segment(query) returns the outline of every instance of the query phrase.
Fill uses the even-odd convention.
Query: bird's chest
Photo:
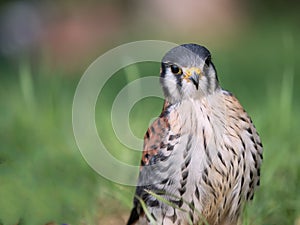
[[[226,119],[221,115],[213,114],[211,109],[204,103],[206,102],[187,102],[179,106],[172,111],[169,116],[170,126],[170,131],[167,138],[176,136],[177,140],[170,140],[175,146],[169,158],[169,167],[171,174],[170,179],[173,181],[171,186],[166,186],[166,192],[178,197],[188,204],[181,204],[179,201],[179,206],[187,210],[205,210],[205,202],[213,201],[217,201],[214,191],[214,186],[217,186],[218,180],[223,179],[220,174],[209,171],[219,169],[220,160],[218,160],[218,155],[224,144],[224,138],[226,123]]]
[[[192,193],[196,193],[201,190],[196,191],[196,186],[199,189],[200,183],[202,179],[202,175],[207,167],[213,162],[213,160],[217,155],[221,145],[223,143],[221,119],[210,113],[210,111],[204,103],[200,102],[187,102],[179,106],[172,111],[169,116],[170,126],[170,131],[167,137],[168,141],[174,145],[174,148],[170,154],[170,162],[169,166],[176,185],[179,190],[177,194],[181,196],[185,195],[186,197],[190,197]],[[177,137],[177,140],[172,140],[172,137]]]
[[[213,110],[203,102],[197,101],[189,101],[180,105],[171,112],[169,117],[170,125],[170,130],[167,136],[168,141],[173,141],[171,137],[177,137],[176,144],[173,153],[172,151],[173,159],[177,162],[185,162],[181,169],[184,167],[191,169],[197,173],[200,173],[205,165],[207,160],[212,160],[217,154],[217,149],[219,149],[223,142],[225,131],[224,126],[225,128],[226,119],[219,115],[212,113]]]

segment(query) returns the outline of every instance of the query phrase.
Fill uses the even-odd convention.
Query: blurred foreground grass
[[[61,75],[53,76],[51,72],[42,70],[33,75],[27,63],[21,63],[18,74],[4,74],[0,78],[0,224],[44,224],[51,221],[59,223],[78,224],[104,224],[106,216],[120,218],[130,210],[133,188],[115,184],[99,176],[85,162],[77,148],[73,135],[71,121],[73,96],[80,77],[69,77]],[[258,31],[242,38],[222,49],[211,49],[221,84],[224,88],[234,92],[251,116],[261,136],[265,148],[261,185],[254,198],[254,202],[247,207],[244,224],[293,224],[300,215],[300,143],[299,139],[300,111],[299,75],[300,67],[300,47],[297,42],[300,33],[284,32],[274,35],[274,28]],[[137,77],[130,77],[130,67],[120,71],[111,78],[102,91],[96,109],[96,118],[99,134],[110,152],[116,157],[129,163],[139,164],[139,154],[124,147],[114,135],[110,120],[110,108],[115,97],[125,84],[133,80]],[[148,98],[136,104],[131,113],[130,118],[132,129],[137,136],[142,137],[150,119],[160,113],[162,101],[158,99]],[[159,64],[147,62],[132,66],[141,76],[158,75]]]

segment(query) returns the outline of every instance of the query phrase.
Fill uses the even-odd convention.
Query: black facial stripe
[[[167,64],[162,62],[161,65],[161,77],[164,78],[165,78],[166,72]]]
[[[176,80],[177,88],[182,87],[182,80],[181,76],[175,76]]]
[[[210,56],[209,54],[205,60],[205,64],[209,67],[211,63],[211,55]]]

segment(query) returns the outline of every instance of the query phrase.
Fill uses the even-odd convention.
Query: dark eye
[[[181,67],[180,69],[177,65],[170,65],[171,72],[176,75],[181,75],[182,73]]]

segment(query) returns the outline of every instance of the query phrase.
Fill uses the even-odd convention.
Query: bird
[[[260,183],[260,172],[263,159],[263,146],[259,135],[250,117],[234,95],[221,87],[218,78],[216,68],[213,63],[210,51],[204,46],[190,43],[176,46],[167,52],[162,59],[160,71],[160,82],[165,97],[162,112],[150,126],[144,136],[144,145],[132,210],[126,225],[146,225],[151,224],[172,225],[200,224],[219,225],[234,225],[239,223],[243,209],[246,203],[253,199],[254,193]]]

